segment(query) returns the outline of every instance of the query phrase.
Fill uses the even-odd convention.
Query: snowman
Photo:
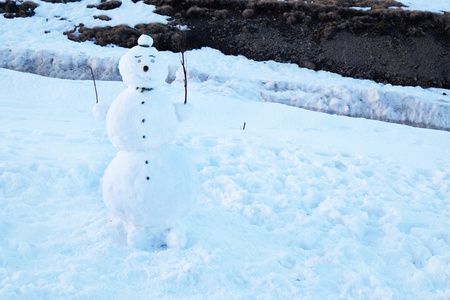
[[[195,206],[198,185],[195,168],[182,147],[173,144],[179,122],[184,117],[184,104],[173,105],[171,99],[160,89],[167,75],[167,67],[158,51],[152,47],[153,41],[150,36],[142,35],[138,40],[138,45],[129,50],[119,61],[119,71],[128,87],[112,103],[106,116],[106,122],[108,135],[113,145],[119,152],[106,169],[103,180],[103,196],[105,204],[111,212],[122,220],[127,231],[127,241],[130,246],[148,251],[160,247],[184,248],[186,244],[186,235],[182,225],[183,220],[188,216]]]

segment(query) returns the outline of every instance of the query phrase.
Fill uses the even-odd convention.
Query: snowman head
[[[152,88],[163,83],[167,76],[167,65],[161,55],[156,49],[152,47],[153,39],[147,35],[142,35],[138,40],[138,45],[130,49],[121,59],[119,63],[119,70],[124,82],[131,87]]]

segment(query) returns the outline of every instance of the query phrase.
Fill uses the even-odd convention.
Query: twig
[[[184,79],[184,87],[185,93],[184,104],[188,103],[187,102],[187,77],[186,62],[185,58],[186,44],[186,34],[185,32],[181,30],[181,25],[178,25],[178,28],[181,34],[181,37],[179,41],[179,49],[181,53],[181,64],[183,69]]]
[[[182,52],[181,53],[182,58],[181,63],[183,68],[184,78],[184,83],[185,95],[184,104],[188,103],[187,102],[187,73],[185,65],[185,60],[184,51]]]
[[[98,104],[98,95],[96,85],[95,79],[92,67],[90,66],[88,66],[91,72],[92,77],[94,85],[95,92],[96,96],[96,104]]]
[[[158,30],[158,29],[162,27],[163,24],[159,23],[156,23],[156,25],[150,29],[147,33],[147,35],[151,35],[151,33],[153,33]]]

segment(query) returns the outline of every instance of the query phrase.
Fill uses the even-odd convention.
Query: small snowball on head
[[[142,47],[151,47],[153,44],[153,40],[150,36],[146,35],[141,35],[138,40],[138,45]]]

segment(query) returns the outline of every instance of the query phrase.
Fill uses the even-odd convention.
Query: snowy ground
[[[195,108],[191,120],[183,124],[176,142],[185,144],[196,164],[203,190],[197,210],[188,222],[188,247],[184,250],[171,250],[149,253],[129,248],[122,228],[103,205],[101,193],[101,176],[116,153],[106,135],[105,124],[94,120],[90,112],[94,101],[93,82],[52,79],[2,69],[0,73],[1,90],[5,91],[1,99],[0,197],[0,298],[10,299],[37,298],[197,298],[232,299],[255,298],[316,298],[429,299],[447,299],[450,295],[448,283],[450,279],[450,134],[446,132],[318,113],[279,104],[256,102],[245,91],[235,91],[229,82],[219,85],[200,82],[191,84],[190,102]],[[126,86],[116,82],[98,82],[100,99],[110,101]],[[182,84],[176,81],[166,89],[175,99],[182,99]]]
[[[189,99],[194,108],[191,118],[181,126],[176,143],[184,144],[195,162],[202,188],[197,209],[188,221],[188,244],[186,249],[146,252],[127,247],[124,229],[102,203],[101,176],[116,153],[106,134],[105,123],[95,121],[91,113],[95,98],[92,81],[57,79],[0,69],[0,140],[0,299],[392,299],[450,299],[450,133],[358,118],[329,115],[271,102],[276,101],[296,105],[296,101],[320,102],[325,111],[331,105],[361,112],[360,98],[380,111],[386,97],[404,109],[388,108],[387,116],[400,119],[406,108],[427,122],[449,123],[449,90],[397,87],[344,78],[325,72],[314,72],[272,62],[258,63],[239,57],[228,57],[208,48],[188,53],[191,72]],[[115,47],[103,49],[91,44],[73,44],[56,34],[50,39],[33,36],[31,19],[18,21],[0,18],[0,46],[4,50],[48,53],[60,53],[61,57],[78,59],[83,53],[87,58],[118,59],[126,50]],[[166,90],[177,102],[183,100],[183,85],[175,75],[178,55],[166,53],[172,65]],[[100,100],[109,104],[126,86],[121,82],[97,81]],[[4,33],[18,24],[24,24],[15,36]],[[422,117],[430,110],[435,117]]]
[[[402,9],[429,11],[438,13],[449,12],[450,10],[450,3],[446,0],[436,0],[432,1],[424,0],[402,0],[400,1],[396,1],[405,5],[406,6]]]

